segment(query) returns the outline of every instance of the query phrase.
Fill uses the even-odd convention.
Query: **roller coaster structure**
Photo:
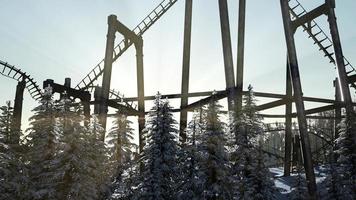
[[[258,106],[259,111],[285,105],[285,115],[272,115],[264,114],[263,117],[284,118],[285,144],[284,166],[286,177],[290,174],[291,165],[292,133],[292,118],[298,119],[300,141],[306,175],[308,182],[308,190],[312,200],[317,198],[315,178],[313,167],[312,153],[310,149],[309,134],[307,128],[307,118],[318,118],[312,114],[335,109],[334,123],[339,122],[342,117],[354,118],[353,108],[356,104],[352,102],[349,87],[356,88],[356,70],[344,56],[342,51],[335,13],[335,0],[325,0],[324,4],[308,12],[298,0],[280,0],[287,50],[286,69],[286,94],[278,94],[255,92],[255,96],[271,98],[276,100]],[[50,85],[54,88],[54,92],[70,91],[69,95],[74,98],[79,98],[83,103],[86,116],[90,116],[90,104],[94,105],[94,113],[99,115],[99,119],[105,128],[109,106],[130,115],[138,116],[139,126],[139,145],[141,151],[143,147],[142,131],[145,121],[145,101],[154,99],[154,96],[144,96],[143,51],[143,34],[157,22],[178,0],[164,0],[151,12],[132,30],[128,28],[118,20],[115,15],[109,15],[108,20],[108,30],[105,57],[72,89],[68,78],[64,85],[57,84],[50,80],[44,81],[44,87]],[[187,113],[206,104],[212,99],[222,99],[228,97],[228,110],[240,113],[242,105],[242,96],[247,93],[243,89],[243,81],[245,34],[246,0],[239,0],[237,69],[235,77],[233,62],[227,0],[219,0],[219,8],[222,40],[226,86],[226,90],[189,93],[190,46],[191,42],[192,12],[193,0],[186,0],[185,11],[181,92],[177,94],[166,94],[161,96],[165,98],[181,98],[181,106],[173,110],[180,113],[180,138],[183,143],[186,139],[185,130],[187,126]],[[337,67],[338,77],[334,80],[335,92],[335,99],[327,99],[303,96],[295,44],[294,35],[298,27],[302,29],[329,61]],[[125,97],[112,90],[110,84],[112,65],[132,44],[136,47],[137,77],[137,97]],[[20,129],[23,92],[26,87],[33,98],[38,101],[42,96],[40,88],[31,77],[17,68],[4,62],[0,61],[3,69],[0,73],[19,82],[17,89],[15,101],[15,119],[18,129]],[[323,15],[327,15],[330,31],[329,35],[318,24],[315,19]],[[329,105],[307,110],[303,107],[305,101],[324,103]],[[125,38],[115,46],[115,35],[118,31]],[[188,99],[192,97],[205,97],[198,101],[188,104]],[[95,86],[100,76],[103,76],[101,86]],[[296,113],[292,113],[292,102],[296,105]],[[341,111],[344,107],[347,116],[342,116]],[[90,99],[94,90],[94,102]]]

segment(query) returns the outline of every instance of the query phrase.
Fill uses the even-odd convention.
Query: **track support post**
[[[191,39],[192,15],[192,0],[186,0],[185,9],[184,35],[183,50],[183,54],[182,75],[181,96],[181,106],[179,107],[183,108],[187,106],[188,104],[189,81],[190,61]],[[183,143],[186,142],[187,114],[189,113],[185,110],[181,110],[180,115],[180,139]]]
[[[280,0],[284,27],[288,54],[289,66],[293,84],[294,96],[297,112],[300,136],[304,161],[304,166],[306,174],[307,183],[309,195],[310,199],[318,199],[317,193],[317,189],[314,171],[310,142],[308,134],[307,123],[303,98],[303,95],[301,83],[299,69],[295,44],[294,37],[294,33],[291,19],[290,15],[289,10],[288,0]]]
[[[232,52],[231,39],[230,28],[228,11],[228,7],[227,0],[219,0],[219,7],[220,21],[221,31],[222,41],[224,60],[225,75],[226,85],[226,89],[228,92],[228,107],[229,111],[235,111],[236,101],[236,97],[234,72],[233,59]]]
[[[337,77],[334,81],[335,93],[335,101],[336,103],[335,108],[335,112],[334,129],[334,139],[337,139],[338,137],[338,127],[337,129],[338,124],[340,124],[342,116],[342,110],[341,112],[342,105],[342,101],[339,80]]]
[[[349,88],[348,81],[347,73],[346,72],[344,59],[338,28],[335,12],[335,0],[326,0],[326,3],[328,7],[328,20],[330,28],[330,32],[332,37],[333,44],[335,55],[335,59],[338,72],[339,80],[341,91],[345,105],[346,109],[346,116],[349,118],[353,117],[353,113],[354,113],[352,104],[352,100]]]
[[[138,114],[139,134],[139,151],[142,152],[143,150],[144,144],[143,133],[142,133],[145,126],[145,110],[144,89],[144,77],[143,56],[143,41],[141,37],[138,38],[140,39],[135,42],[136,53],[137,69],[137,82],[138,102],[138,108],[139,114]]]
[[[236,109],[237,113],[240,113],[242,109],[242,104],[243,80],[244,62],[245,42],[245,28],[246,8],[246,0],[239,0],[239,7],[238,28],[238,36],[237,57],[237,67],[236,82],[237,92],[236,103]]]
[[[14,135],[11,138],[11,142],[15,143],[13,144],[18,144],[20,140],[21,123],[22,117],[23,97],[24,91],[26,87],[26,84],[25,77],[23,77],[22,81],[18,82],[16,89],[15,101],[14,102],[13,120],[12,124],[13,123],[12,127],[14,131]]]
[[[287,102],[285,108],[285,146],[284,167],[284,176],[290,176],[291,164],[292,143],[292,101],[292,85],[288,59],[287,59],[286,80],[286,94]]]
[[[108,108],[108,104],[107,102],[109,98],[111,79],[112,68],[113,58],[114,44],[115,40],[116,26],[117,17],[114,15],[110,15],[108,18],[108,28],[107,37],[106,48],[104,64],[104,69],[100,99],[99,116],[99,120],[104,129],[106,129],[107,116]],[[105,132],[101,139],[102,139],[103,142],[105,138]]]

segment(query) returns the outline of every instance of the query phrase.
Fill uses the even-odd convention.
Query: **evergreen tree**
[[[55,199],[56,188],[59,181],[58,172],[53,163],[57,155],[58,149],[58,140],[60,135],[56,118],[57,114],[57,108],[52,98],[52,90],[49,86],[45,91],[41,100],[41,104],[33,110],[34,114],[30,119],[30,128],[28,129],[28,133],[26,137],[27,152],[26,154],[28,165],[30,189],[30,199]]]
[[[202,135],[204,126],[203,121],[203,107],[195,111],[191,120],[188,125],[188,129],[186,130],[187,140],[186,142],[180,145],[179,154],[179,165],[180,179],[178,185],[178,198],[183,200],[188,199],[199,199],[199,195],[197,195],[202,193],[202,182],[199,182],[198,174],[199,174],[198,164],[199,158],[199,152],[197,147],[202,141]]]
[[[5,106],[0,107],[1,114],[0,117],[0,132],[2,137],[2,141],[4,144],[8,144],[11,143],[11,138],[12,132],[11,127],[12,127],[13,109],[11,106],[11,105],[10,101],[7,101]]]
[[[55,162],[57,168],[60,172],[60,183],[56,190],[58,199],[69,199],[84,200],[99,199],[102,188],[97,186],[102,183],[102,176],[105,176],[105,171],[102,170],[103,160],[105,156],[103,148],[105,148],[103,141],[99,140],[100,131],[96,128],[89,130],[83,125],[84,119],[81,108],[78,106],[73,106],[71,100],[64,94],[60,103],[59,128],[61,132],[60,145],[60,150],[56,159]]]
[[[131,127],[132,122],[128,119],[126,114],[119,111],[116,114],[112,127],[108,134],[108,143],[110,147],[111,163],[113,170],[114,178],[112,188],[113,196],[117,199],[121,198],[128,197],[132,194],[131,188],[135,183],[134,179],[136,174],[136,170],[137,166],[134,166],[137,164],[134,159],[135,149],[137,149],[137,145],[133,143],[134,136],[133,130]]]
[[[219,118],[221,113],[220,109],[221,107],[213,98],[212,101],[208,104],[206,112],[204,116],[204,121],[205,127],[203,131],[202,140],[201,144],[198,145],[198,149],[200,153],[199,160],[199,166],[198,183],[201,183],[202,188],[201,199],[232,199],[231,186],[229,179],[228,157],[225,146],[226,139],[224,133],[225,124]]]
[[[101,140],[101,135],[105,134],[105,130],[100,123],[96,115],[92,115],[88,128],[87,134],[85,137],[88,139],[88,143],[93,147],[89,148],[85,148],[84,151],[86,151],[87,161],[90,165],[89,166],[90,171],[93,171],[91,175],[93,175],[99,196],[99,199],[104,199],[110,195],[109,186],[110,186],[113,174],[113,163],[111,159],[109,150],[106,146],[105,142]]]
[[[263,132],[263,125],[262,120],[258,115],[256,108],[255,97],[251,86],[249,86],[249,92],[244,98],[244,106],[241,113],[237,114],[232,113],[233,117],[233,121],[230,126],[230,130],[235,137],[233,148],[231,155],[232,172],[232,176],[234,180],[234,184],[237,188],[234,197],[237,199],[274,199],[274,185],[270,177],[268,169],[264,165],[264,157],[257,142],[259,137]]]
[[[121,174],[125,168],[125,163],[129,162],[133,158],[134,150],[136,149],[136,145],[133,142],[133,130],[131,127],[132,121],[128,120],[127,115],[119,112],[117,112],[113,125],[108,135],[108,144],[113,147],[111,147],[112,158],[117,162],[118,166],[118,172],[117,176]]]
[[[142,161],[144,165],[142,175],[143,182],[136,198],[150,200],[175,199],[176,193],[174,186],[177,179],[177,136],[178,130],[175,128],[177,123],[174,119],[168,101],[163,101],[158,93],[154,102],[154,106],[150,111],[145,132],[145,136],[146,144],[143,151],[142,157]]]
[[[17,184],[12,177],[16,172],[12,167],[14,160],[16,161],[15,153],[12,148],[11,144],[9,144],[11,132],[12,113],[12,109],[8,101],[5,106],[0,107],[0,112],[1,110],[0,117],[0,199],[11,199],[16,192],[14,185],[18,185]]]
[[[331,155],[333,159],[330,166],[330,172],[324,183],[326,185],[328,192],[327,197],[331,199],[331,198],[342,199],[356,199],[356,176],[355,172],[356,168],[355,161],[356,157],[355,148],[355,132],[353,132],[355,124],[353,123],[352,119],[348,119],[342,121],[338,126],[338,133],[339,137],[335,141],[334,153],[333,151]]]

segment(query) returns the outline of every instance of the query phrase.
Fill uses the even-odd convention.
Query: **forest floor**
[[[291,173],[291,177],[283,177],[283,168],[270,168],[270,172],[271,172],[274,178],[274,182],[278,190],[277,197],[278,200],[286,200],[291,199],[291,197],[295,195],[295,191],[294,187],[297,185],[298,175],[297,173]],[[322,184],[321,184],[324,180],[326,176],[326,168],[324,167],[316,167],[315,172],[316,180],[318,188],[318,193],[321,193],[322,190],[326,190],[322,187]],[[302,181],[305,185],[305,174],[301,174],[303,179]],[[305,189],[306,191],[306,186]]]

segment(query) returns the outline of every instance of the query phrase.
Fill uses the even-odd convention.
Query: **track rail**
[[[336,64],[334,56],[333,43],[329,36],[326,33],[318,24],[315,20],[313,20],[308,24],[304,24],[302,25],[303,31],[307,33],[309,38],[310,38],[314,41],[314,45],[316,45],[319,47],[319,51],[323,51],[324,57],[326,57],[329,59],[330,63]],[[305,14],[309,13],[308,12],[302,5],[299,1],[300,0],[289,0],[289,8],[292,19],[297,19]],[[356,75],[356,70],[355,68],[349,61],[346,57],[344,57],[344,61],[346,70],[348,76],[355,75]],[[356,85],[353,83],[350,85],[356,89]]]
[[[30,75],[28,75],[24,72],[14,66],[9,64],[6,62],[0,60],[0,64],[1,66],[0,71],[1,69],[0,74],[4,76],[20,82],[24,80],[26,84],[26,88],[30,94],[33,99],[38,100],[42,97],[42,93],[40,88],[39,86]]]
[[[133,31],[136,35],[140,37],[156,22],[179,0],[163,0],[160,4],[143,19],[133,30]],[[94,85],[94,82],[103,74],[104,64],[104,59],[102,59],[85,77],[81,80],[75,88],[81,90],[85,90]],[[120,43],[116,45],[114,49],[113,62],[115,62],[133,43],[134,42],[130,40],[125,38]]]

